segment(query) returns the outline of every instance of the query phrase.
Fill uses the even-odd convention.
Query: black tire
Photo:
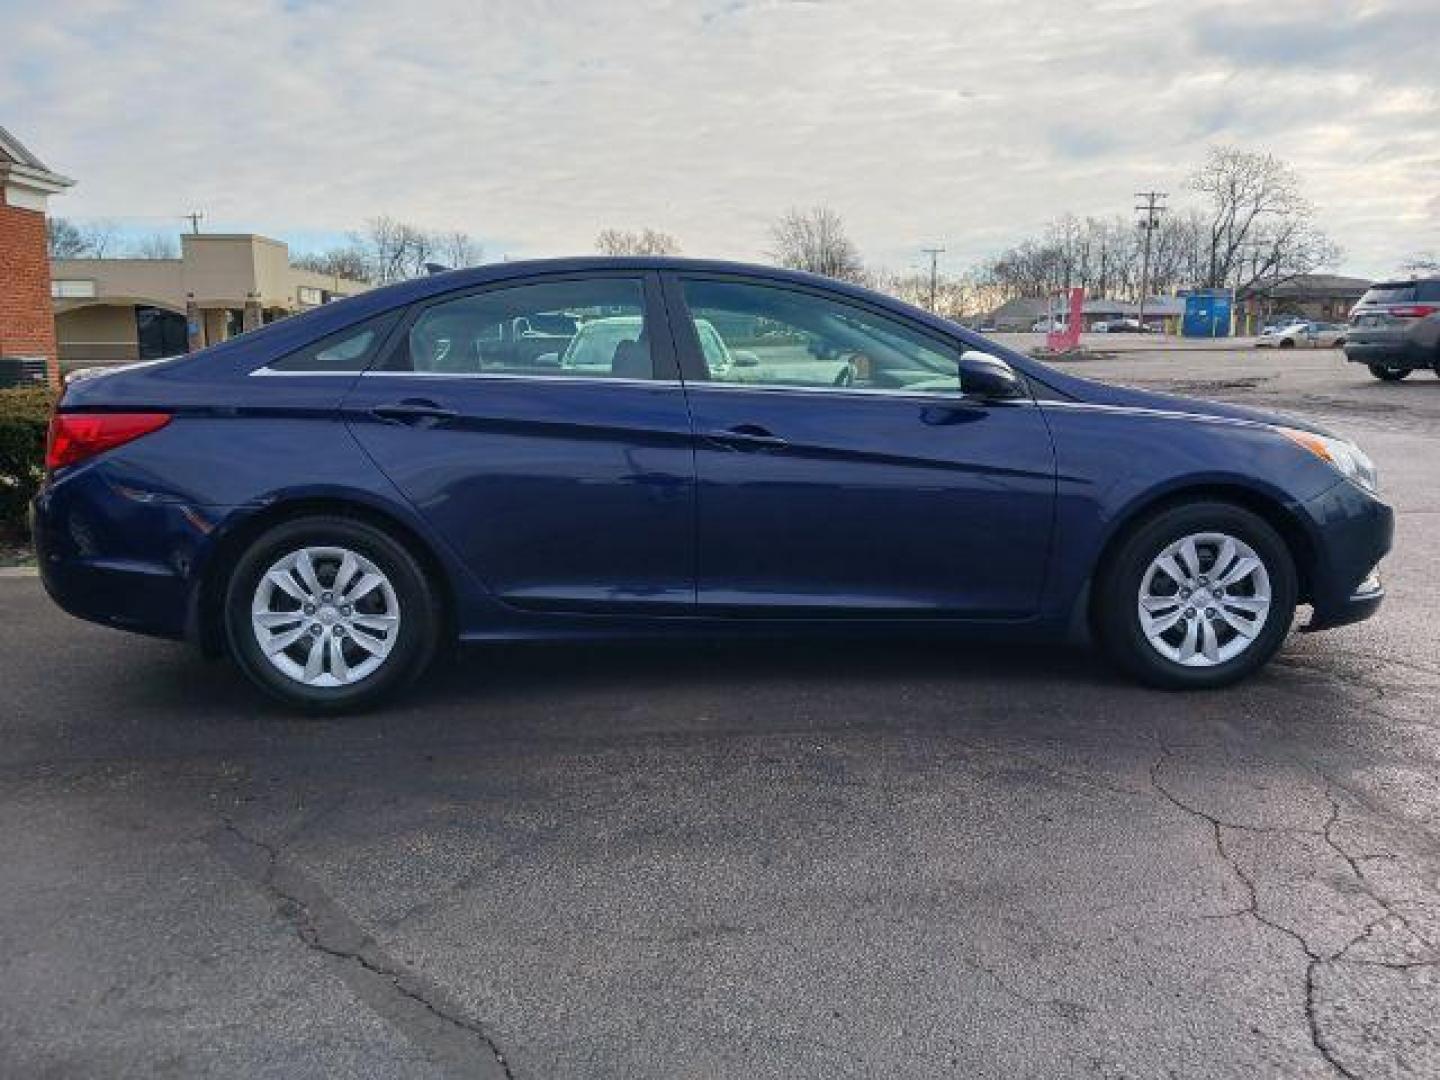
[[[1175,506],[1157,513],[1130,531],[1097,576],[1092,614],[1099,643],[1113,662],[1143,683],[1167,689],[1208,689],[1234,684],[1267,663],[1283,643],[1292,625],[1299,587],[1294,561],[1284,541],[1266,521],[1248,510],[1229,503],[1208,501]],[[1270,580],[1271,604],[1265,622],[1248,647],[1227,661],[1206,667],[1189,667],[1161,654],[1146,638],[1137,609],[1143,578],[1152,561],[1169,545],[1189,535],[1207,532],[1223,533],[1249,544],[1264,565]]]
[[[1295,344],[1294,340],[1290,338],[1282,338],[1278,344],[1279,348],[1293,348]]]
[[[280,523],[256,538],[240,557],[228,584],[224,604],[224,621],[230,653],[246,676],[264,691],[292,707],[315,713],[337,713],[364,709],[419,677],[434,656],[444,619],[435,586],[414,556],[387,531],[363,521],[341,516],[319,515],[296,518]],[[306,547],[334,547],[346,549],[372,562],[389,580],[399,606],[400,619],[392,648],[373,672],[353,684],[335,687],[312,687],[285,674],[267,659],[251,623],[251,603],[262,576],[284,555]]]
[[[1342,351],[1345,346],[1346,342],[1344,338],[1338,338],[1334,343],[1332,347],[1338,349],[1342,349]]]
[[[1368,367],[1371,374],[1377,379],[1388,382],[1399,382],[1410,375],[1411,369],[1371,363]]]

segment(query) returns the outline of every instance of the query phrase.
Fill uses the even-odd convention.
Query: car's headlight
[[[1342,475],[1372,493],[1378,492],[1378,476],[1374,465],[1365,453],[1355,444],[1348,441],[1324,436],[1312,432],[1277,426],[1277,431],[1295,443],[1330,464]]]

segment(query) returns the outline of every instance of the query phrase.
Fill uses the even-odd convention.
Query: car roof
[[[542,275],[603,271],[666,271],[759,276],[871,297],[879,296],[857,286],[806,272],[759,264],[666,256],[575,256],[559,258],[508,261],[443,272],[385,286],[356,295],[354,301],[371,301],[378,308],[396,306],[457,290],[515,278]]]

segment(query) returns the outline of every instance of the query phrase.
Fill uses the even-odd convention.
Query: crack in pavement
[[[241,830],[232,820],[223,819],[223,828],[211,836],[211,846],[232,868],[273,900],[277,913],[293,927],[302,943],[312,950],[341,962],[338,972],[343,981],[366,1004],[436,1062],[457,1076],[514,1080],[510,1066],[494,1039],[476,1022],[467,1018],[438,988],[391,957],[322,890],[282,859],[282,850]]]
[[[1150,768],[1151,787],[1165,800],[1186,814],[1207,823],[1211,831],[1216,854],[1243,888],[1248,898],[1246,906],[1221,917],[1249,917],[1269,929],[1283,935],[1296,944],[1307,960],[1304,981],[1304,1008],[1310,1041],[1315,1050],[1337,1074],[1349,1080],[1358,1080],[1357,1075],[1341,1062],[1322,1031],[1316,1011],[1315,977],[1319,968],[1335,960],[1338,955],[1327,957],[1313,950],[1302,934],[1266,916],[1260,909],[1256,884],[1229,851],[1225,842],[1224,829],[1231,828],[1242,831],[1320,835],[1320,830],[1284,829],[1255,829],[1227,823],[1215,816],[1185,802],[1164,786],[1159,774],[1172,753],[1163,740],[1158,740],[1162,751]]]

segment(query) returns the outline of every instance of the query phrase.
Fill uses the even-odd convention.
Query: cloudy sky
[[[760,259],[769,222],[786,207],[825,204],[840,212],[869,262],[900,270],[920,263],[919,247],[939,242],[956,270],[1039,228],[1056,213],[1131,214],[1134,191],[1156,187],[1183,204],[1185,177],[1212,141],[1270,150],[1296,166],[1324,226],[1346,251],[1340,269],[1380,276],[1417,251],[1440,252],[1440,0],[1075,0],[224,0],[0,0],[0,122],[78,185],[56,205],[67,217],[112,217],[141,232],[178,227],[177,215],[198,207],[214,229],[257,230],[315,247],[382,213],[434,227],[462,227],[483,240],[489,257],[586,252],[601,227],[655,227],[678,235],[687,254]]]

